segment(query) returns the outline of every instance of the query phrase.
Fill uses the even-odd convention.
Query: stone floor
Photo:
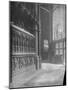
[[[25,87],[29,87],[40,86],[46,86],[59,85],[63,85],[64,71],[64,66],[63,65],[59,65],[47,64],[42,64],[42,69],[36,74],[38,75],[36,75],[30,80],[26,83],[25,84],[24,83]]]
[[[40,70],[32,71],[28,72],[30,73],[26,73],[24,74],[23,72],[23,75],[19,75],[19,76],[14,78],[17,80],[13,82],[13,86],[14,85],[13,87],[29,87],[40,86],[48,86],[59,85],[63,85],[63,81],[65,69],[65,66],[60,64],[59,65],[46,63],[47,64],[43,63],[42,62],[41,69]]]

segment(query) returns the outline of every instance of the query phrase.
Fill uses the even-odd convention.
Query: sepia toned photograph
[[[18,88],[22,88],[41,87],[47,87],[62,86],[66,85],[66,4],[45,3],[30,2],[26,2],[22,1],[23,2],[17,1],[9,1],[9,23],[10,41],[10,47],[9,72],[9,88],[15,89]]]

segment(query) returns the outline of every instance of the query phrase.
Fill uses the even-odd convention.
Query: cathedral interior
[[[10,4],[10,11],[9,9],[10,17],[10,54],[10,88],[30,87],[43,86],[48,86],[63,85],[65,72],[66,71],[65,66],[66,68],[66,34],[65,36],[66,32],[66,5],[62,4],[56,4],[40,3],[22,2],[14,2],[12,1],[8,4]]]

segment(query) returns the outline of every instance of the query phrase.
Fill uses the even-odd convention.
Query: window
[[[57,51],[56,49],[56,55],[60,54],[59,53],[58,49]]]
[[[60,53],[58,54],[63,55],[63,49],[60,49]]]
[[[56,27],[56,29],[54,33],[55,35],[54,40],[59,40],[65,37],[64,35],[65,33],[63,30],[62,26],[59,24],[57,24]]]
[[[56,45],[56,55],[62,55],[63,53],[63,42],[57,42]]]
[[[56,48],[58,48],[59,47],[57,42],[56,44]]]
[[[65,38],[65,6],[60,7],[56,8],[56,9],[53,13],[53,40],[57,40]],[[62,7],[63,7],[63,8],[62,9]]]
[[[59,45],[60,48],[63,48],[63,42],[60,42]]]

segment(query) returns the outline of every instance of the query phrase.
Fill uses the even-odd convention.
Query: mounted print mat
[[[9,4],[9,14],[10,18],[9,22],[10,30],[10,62],[9,79],[9,88],[24,88],[29,87],[54,86],[61,86],[66,85],[66,5],[64,4],[58,4],[40,3],[24,2],[10,1]]]

